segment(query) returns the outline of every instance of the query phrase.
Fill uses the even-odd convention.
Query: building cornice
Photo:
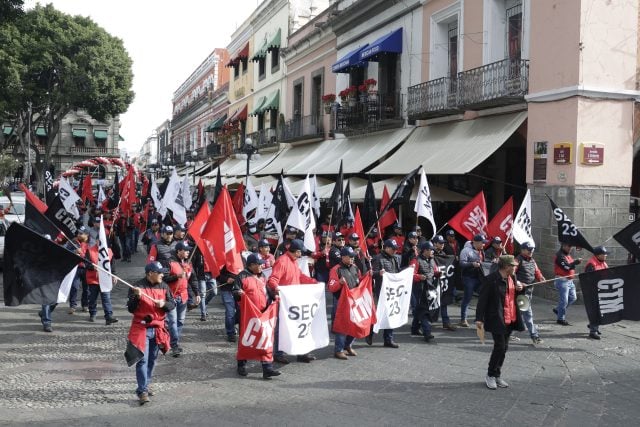
[[[640,102],[640,91],[635,90],[617,89],[613,89],[590,86],[582,85],[570,86],[532,93],[525,96],[526,102],[550,102],[562,100],[569,98],[578,96],[587,98],[598,99],[623,100],[627,100]]]

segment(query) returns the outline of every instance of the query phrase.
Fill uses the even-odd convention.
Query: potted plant
[[[325,112],[326,114],[330,114],[331,110],[331,108],[336,99],[336,95],[331,93],[332,94],[326,94],[322,96],[322,100],[324,104]]]
[[[373,99],[377,97],[377,90],[375,90],[375,86],[377,85],[377,81],[373,78],[369,78],[364,81],[363,85],[366,86],[369,97]]]

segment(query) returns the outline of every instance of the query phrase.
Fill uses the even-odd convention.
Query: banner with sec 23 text
[[[374,326],[374,332],[378,332],[381,329],[394,329],[400,327],[408,322],[408,314],[410,303],[414,268],[407,268],[398,273],[384,273],[376,312],[377,322]]]
[[[324,283],[313,284],[280,286],[279,294],[280,298],[279,321],[278,349],[289,354],[299,355],[308,353],[315,349],[324,347],[329,344],[329,337],[326,311]]]

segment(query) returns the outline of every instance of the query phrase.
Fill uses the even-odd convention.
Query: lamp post
[[[193,176],[192,174],[193,182],[193,186],[195,186],[195,176],[196,168],[198,153],[195,149],[191,154],[192,155],[193,171]]]
[[[250,164],[251,156],[259,150],[252,144],[252,142],[251,138],[246,138],[244,143],[243,152],[246,154],[247,158],[246,170],[245,187],[248,183],[248,179],[250,171]]]

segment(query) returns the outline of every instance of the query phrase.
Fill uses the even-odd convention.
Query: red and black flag
[[[565,213],[554,202],[547,194],[552,207],[553,214],[557,222],[558,230],[558,238],[559,242],[583,248],[593,253],[593,248],[575,225]]]
[[[384,202],[381,206],[381,211],[379,217],[382,219],[393,205],[397,203],[409,200],[415,184],[415,179],[421,167],[418,167],[402,178],[402,179],[392,194],[385,206]],[[380,227],[384,228],[381,221]]]
[[[76,235],[77,227],[75,218],[66,209],[61,200],[59,195],[53,199],[45,214],[45,215],[52,223],[70,239]],[[57,236],[51,236],[55,238]]]
[[[82,259],[77,255],[19,223],[13,223],[9,228],[5,237],[5,249],[3,275],[4,297],[5,306],[16,306],[22,304],[29,304],[48,305],[56,302],[61,283],[64,278]]]

